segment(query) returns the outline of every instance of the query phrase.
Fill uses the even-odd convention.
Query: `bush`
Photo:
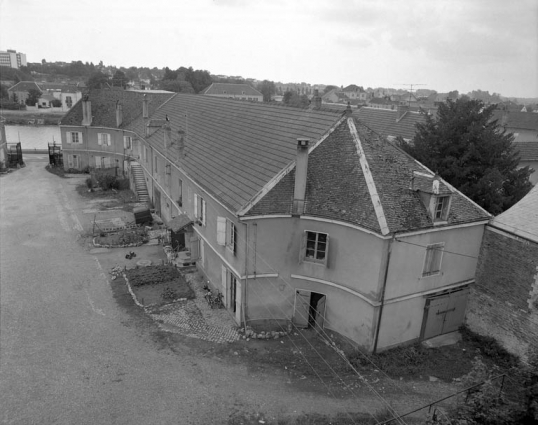
[[[93,189],[93,179],[90,177],[88,177],[85,181],[86,185],[89,189]]]
[[[2,99],[0,102],[0,107],[1,109],[10,110],[25,110],[27,106],[19,104],[18,102],[14,102],[9,100]]]

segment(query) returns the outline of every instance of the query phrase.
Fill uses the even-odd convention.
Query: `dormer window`
[[[450,196],[438,196],[440,197],[435,197],[435,203],[434,220],[439,220],[444,221],[447,219],[450,200]]]

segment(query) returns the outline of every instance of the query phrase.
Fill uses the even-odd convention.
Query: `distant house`
[[[358,86],[354,84],[351,84],[341,90],[346,97],[346,98],[365,102],[369,97],[369,95],[363,88]]]
[[[534,185],[538,184],[538,141],[520,142],[513,142],[520,155],[520,160],[519,165],[522,167],[528,166],[534,170],[529,179]]]
[[[13,94],[16,94],[19,104],[25,104],[28,97],[28,91],[31,89],[39,90],[42,94],[42,100],[38,102],[40,106],[49,107],[52,101],[50,95],[62,102],[61,111],[67,111],[77,102],[82,98],[82,88],[76,85],[71,84],[49,83],[38,83],[31,81],[23,81],[25,82],[20,82],[8,89],[11,98],[13,98]]]
[[[509,132],[513,133],[515,142],[538,141],[538,114],[527,112],[500,110],[495,110],[492,119],[497,120],[498,124],[505,128]]]
[[[538,184],[523,199],[508,210],[491,220],[485,231],[477,267],[476,284],[472,288],[467,313],[467,323],[471,329],[484,335],[495,337],[509,351],[525,359],[532,348],[538,347]]]
[[[387,109],[396,109],[397,107],[400,103],[399,101],[394,101],[390,100],[390,97],[375,97],[373,98],[372,98],[367,101],[367,105],[372,108]]]
[[[410,111],[408,107],[400,105],[395,109],[384,109],[369,107],[363,107],[356,110],[353,114],[361,122],[379,134],[392,139],[401,137],[406,141],[412,141],[415,135],[417,123],[425,123],[426,119],[424,113],[415,111]]]
[[[9,94],[11,100],[14,94],[20,104],[25,104],[28,97],[28,91],[34,89],[32,90],[37,90],[43,93],[43,91],[39,85],[35,82],[31,81],[22,81],[7,89]]]
[[[217,83],[212,83],[209,87],[202,91],[202,95],[219,97],[262,102],[263,100],[263,94],[249,85],[245,84]]]

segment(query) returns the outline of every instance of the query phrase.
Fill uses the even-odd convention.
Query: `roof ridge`
[[[367,161],[365,153],[363,149],[357,129],[356,129],[353,116],[346,119],[350,131],[357,150],[357,153],[359,157],[359,163],[360,163],[370,196],[382,235],[386,235],[391,232],[387,223],[387,219],[384,213],[383,208],[375,183],[374,179]]]

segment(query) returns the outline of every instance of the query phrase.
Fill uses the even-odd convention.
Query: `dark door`
[[[172,246],[174,250],[179,251],[186,246],[185,243],[185,233],[184,231],[174,232],[172,230],[171,235]]]

